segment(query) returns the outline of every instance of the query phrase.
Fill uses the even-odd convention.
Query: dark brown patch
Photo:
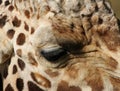
[[[4,68],[3,75],[4,79],[5,77],[5,80],[8,74],[8,66],[7,64]]]
[[[24,85],[23,79],[19,78],[16,80],[16,84],[18,91],[23,91]]]
[[[64,81],[61,81],[58,85],[57,91],[68,91],[68,83]]]
[[[13,26],[18,27],[21,25],[21,20],[20,20],[15,16],[12,22]]]
[[[68,83],[64,81],[61,81],[58,86],[57,91],[83,91],[77,86],[68,86]]]
[[[24,24],[24,29],[27,31],[29,31],[29,27],[26,22],[24,22],[25,26]]]
[[[25,34],[24,33],[20,33],[17,38],[17,44],[19,45],[23,45],[25,42]]]
[[[1,28],[5,25],[7,17],[5,14],[4,16],[0,18],[0,28]]]
[[[72,23],[70,24],[71,32],[74,32],[75,25],[73,24],[75,23]]]
[[[32,79],[40,85],[45,87],[46,88],[50,88],[51,86],[51,85],[50,81],[41,75],[37,73],[33,73],[32,71],[31,75]],[[40,78],[40,82],[39,80]]]
[[[28,87],[29,91],[45,91],[43,90],[34,83],[32,81],[28,81],[27,85],[28,83]]]
[[[87,79],[84,80],[86,80],[88,85],[92,88],[92,91],[96,91],[97,88],[97,91],[102,91],[104,89],[102,79],[98,69],[95,68],[88,71],[91,72],[87,75],[89,76],[85,78]]]
[[[20,58],[22,55],[22,50],[21,49],[17,49],[16,52],[16,53]]]
[[[10,58],[8,59],[7,59],[6,63],[7,61],[9,66],[11,63],[11,58]],[[14,54],[13,55],[14,57]]]
[[[3,81],[1,73],[0,76],[0,91],[3,91]]]
[[[13,87],[12,87],[9,83],[5,89],[5,91],[14,91]]]
[[[3,54],[2,59],[2,60],[6,60],[5,61],[11,56],[8,54]]]
[[[96,13],[99,9],[97,5],[96,4],[95,8]]]
[[[41,18],[40,17],[39,13],[38,15],[37,13],[37,19]]]
[[[13,11],[14,10],[14,6],[10,5],[8,9],[9,11]]]
[[[15,33],[16,32],[12,29],[11,29],[7,31],[7,34],[8,38],[12,39]]]
[[[13,67],[13,72],[11,73],[16,74],[17,72],[17,66],[15,64]]]
[[[33,58],[33,54],[29,52],[28,54],[28,58],[31,64],[37,66],[38,66],[38,64],[34,57]]]
[[[98,23],[101,24],[103,23],[103,20],[100,18],[99,17]]]
[[[20,59],[18,59],[18,65],[22,71],[23,70],[24,70],[25,67],[25,63]]]
[[[92,17],[92,14],[94,13],[89,13],[91,14],[81,14],[82,18],[87,17]]]
[[[33,12],[32,6],[31,8],[30,6],[30,11]]]
[[[101,48],[101,46],[99,42],[97,40],[96,42],[96,46],[100,48]]]
[[[53,71],[49,69],[45,71],[46,73],[47,74],[51,77],[55,77],[59,75],[59,72],[53,72]]]
[[[9,0],[5,1],[5,6],[8,6],[10,4]]]
[[[35,30],[32,26],[31,28],[31,33],[32,35],[35,31]]]
[[[0,0],[0,4],[2,4],[2,0]]]
[[[24,13],[27,18],[30,18],[30,12],[27,10],[25,10]]]
[[[22,2],[22,0],[19,0],[19,2]]]

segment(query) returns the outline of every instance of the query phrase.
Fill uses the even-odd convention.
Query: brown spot
[[[5,6],[8,6],[10,4],[9,0],[5,1]]]
[[[35,31],[35,30],[32,26],[31,28],[31,33],[32,35]]]
[[[22,0],[19,0],[19,2],[22,2]]]
[[[5,91],[14,91],[13,87],[12,87],[9,83],[5,89]]]
[[[34,57],[33,58],[33,54],[29,52],[28,54],[28,58],[31,64],[37,66],[38,64]]]
[[[23,23],[25,24],[24,29],[27,31],[29,31],[29,27],[26,22]]]
[[[25,67],[25,63],[20,59],[18,59],[18,65],[22,71],[23,70],[24,70]]]
[[[9,54],[3,54],[2,59],[2,60],[6,61],[10,56]]]
[[[38,15],[37,13],[37,19],[41,18],[40,17],[39,13]]]
[[[21,49],[17,49],[16,52],[17,55],[21,57],[22,55],[22,50]]]
[[[102,91],[104,89],[102,79],[98,69],[94,69],[96,68],[89,70],[90,74],[89,72],[88,77],[86,77],[86,78],[87,83],[90,87],[91,85],[92,91],[96,91],[97,88],[97,91]]]
[[[23,91],[24,85],[23,79],[19,78],[16,80],[16,84],[18,91]]]
[[[11,58],[10,58],[8,59],[7,59],[6,63],[7,61],[9,66],[11,63]],[[14,57],[14,54],[13,55]]]
[[[97,5],[95,5],[95,11],[97,12],[99,9]]]
[[[1,73],[0,75],[0,84],[1,82],[0,87],[0,91],[3,91],[3,81]]]
[[[8,9],[9,11],[13,11],[14,10],[14,6],[10,5]]]
[[[21,25],[21,20],[20,20],[15,16],[12,22],[13,26],[18,27]]]
[[[17,44],[19,45],[23,45],[25,42],[25,34],[24,33],[20,33],[17,38]]]
[[[97,40],[96,42],[96,46],[100,48],[101,48],[101,46],[99,42]]]
[[[30,6],[30,11],[33,12],[32,6],[31,8]]]
[[[40,85],[45,87],[46,88],[50,88],[51,86],[51,85],[50,81],[41,75],[37,73],[33,73],[32,71],[31,75],[32,79]]]
[[[24,13],[27,18],[30,18],[30,12],[27,10],[25,10]]]
[[[43,90],[34,83],[30,81],[28,81],[27,85],[28,83],[28,87],[29,91],[45,91]]]
[[[103,20],[100,18],[99,17],[98,23],[101,24],[103,23]]]
[[[5,80],[8,75],[8,66],[7,64],[4,68],[3,75],[4,79],[5,77]]]
[[[55,77],[59,75],[59,73],[57,72],[53,72],[53,71],[49,69],[45,71],[50,77]]]
[[[13,67],[13,72],[11,73],[16,74],[17,72],[17,66],[15,64]]]
[[[1,28],[5,25],[7,17],[5,14],[4,16],[0,18],[0,28]]]
[[[8,38],[12,39],[15,33],[16,32],[12,29],[11,29],[7,31],[7,34]]]
[[[83,91],[79,88],[81,87],[71,86],[70,86],[68,91]]]
[[[58,85],[57,91],[83,91],[77,86],[68,86],[68,83],[64,81],[61,81]]]
[[[2,4],[2,0],[0,0],[0,4]]]
[[[73,22],[70,24],[71,32],[75,32],[74,31],[75,26]]]

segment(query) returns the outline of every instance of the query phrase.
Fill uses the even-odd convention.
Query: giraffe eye
[[[51,62],[55,62],[62,57],[68,53],[63,49],[61,48],[51,48],[49,49],[45,49],[41,51],[42,56],[47,59],[47,60]]]

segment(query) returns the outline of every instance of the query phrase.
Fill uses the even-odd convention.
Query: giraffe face
[[[87,40],[86,36],[82,27],[77,25],[77,23],[78,21],[80,25],[80,21],[75,20],[71,21],[70,20],[69,18],[65,18],[65,16],[63,21],[61,17],[57,17],[56,19],[50,20],[51,19],[46,20],[40,19],[39,27],[37,28],[35,32],[32,36],[30,40],[30,41],[37,52],[37,53],[39,56],[38,60],[39,60],[40,63],[47,63],[49,64],[45,66],[49,66],[54,67],[61,66],[65,61],[65,63],[70,59],[70,55],[71,56],[78,53],[79,54],[81,49],[86,45],[88,41]],[[61,25],[60,23],[61,21]],[[66,26],[65,24],[66,22]],[[62,20],[59,20],[60,19]]]
[[[106,67],[111,70],[115,70],[117,66],[118,63],[112,58],[106,55],[99,51],[97,50],[100,48],[100,44],[98,47],[94,34],[93,35],[93,36],[88,37],[88,31],[86,35],[86,33],[82,26],[81,21],[76,19],[76,18],[71,19],[64,16],[65,17],[57,16],[56,16],[51,19],[43,20],[45,19],[40,20],[39,26],[34,33],[30,41],[37,52],[38,55],[37,60],[39,64],[40,67],[43,67],[45,73],[46,74],[42,76],[49,76],[51,80],[52,79],[56,79],[55,81],[49,80],[51,81],[44,81],[43,79],[44,82],[49,83],[48,88],[52,89],[56,89],[58,91],[69,91],[69,90],[73,91],[73,89],[76,91],[82,91],[80,90],[84,88],[84,85],[82,88],[81,84],[86,84],[86,90],[97,89],[100,91],[104,89],[104,84],[103,79],[100,75],[102,71],[99,67]],[[57,87],[58,88],[53,88],[53,84]],[[32,76],[37,79],[36,75]],[[112,64],[108,62],[109,61],[113,62],[112,63]],[[92,34],[92,30],[90,34]],[[96,83],[99,82],[99,84]],[[40,72],[39,75],[41,74]]]
[[[3,90],[6,91],[97,91],[109,91],[120,90],[119,67],[118,68],[120,59],[119,47],[120,43],[119,31],[117,20],[110,6],[106,0],[5,0],[7,1],[2,0],[0,3],[0,50],[0,84],[3,80]]]
[[[29,40],[37,53],[37,61],[39,64],[39,68],[40,66],[44,73],[45,71],[45,75],[43,75],[40,71],[39,75],[46,76],[46,75],[50,77],[52,79],[57,78],[56,81],[56,82],[51,80],[48,83],[59,85],[59,87],[58,88],[54,88],[52,84],[51,89],[58,89],[58,91],[59,91],[61,87],[61,85],[63,89],[64,85],[61,84],[64,83],[65,85],[65,91],[75,89],[79,91],[80,91],[79,84],[81,83],[74,83],[75,81],[73,80],[77,80],[80,74],[79,73],[82,68],[81,66],[80,68],[78,67],[82,65],[79,61],[84,60],[80,58],[81,51],[83,47],[87,44],[87,40],[83,30],[81,27],[76,25],[76,23],[80,21],[76,21],[78,20],[72,21],[70,23],[70,19],[68,18],[63,18],[67,20],[65,20],[60,23],[62,24],[59,24],[60,20],[56,18],[57,21],[49,20],[40,20],[39,26],[32,35]],[[37,79],[37,77],[34,72],[33,74],[32,72],[32,77],[35,79]],[[71,82],[73,84],[70,88],[69,85],[69,80],[72,79]],[[66,23],[68,25],[62,25]],[[58,79],[61,79],[60,82]],[[47,78],[46,78],[47,80],[49,79]],[[45,83],[47,83],[46,80]],[[50,87],[50,86],[51,85],[47,86]],[[72,75],[75,74],[77,75]]]
[[[38,56],[37,57],[37,62],[38,62],[40,67],[44,69],[43,71],[45,72],[45,76],[49,76],[52,79],[57,79],[54,81],[50,80],[50,82],[48,81],[49,84],[53,84],[58,88],[54,88],[53,85],[49,85],[48,88],[53,89],[57,89],[57,91],[68,91],[70,90],[81,91],[80,84],[84,84],[80,81],[83,80],[87,80],[84,82],[91,82],[87,88],[90,89],[90,86],[93,86],[95,89],[98,87],[101,89],[103,89],[102,77],[98,76],[99,73],[99,71],[97,75],[94,75],[99,77],[94,79],[95,80],[100,81],[100,84],[95,88],[93,82],[94,84],[93,80],[87,78],[88,75],[92,75],[87,70],[91,71],[91,72],[95,73],[97,72],[97,68],[96,67],[98,62],[106,60],[98,57],[101,57],[94,54],[96,54],[95,44],[94,46],[88,45],[88,41],[85,32],[80,25],[78,26],[78,21],[79,23],[81,22],[76,20],[76,19],[71,22],[69,19],[70,18],[64,18],[63,22],[62,20],[62,18],[60,18],[61,20],[59,21],[59,16],[55,19],[51,20],[41,20],[39,24],[39,26],[34,33],[31,38],[30,41],[32,45],[36,51]],[[37,77],[34,72],[31,76],[35,79],[37,79]],[[96,60],[95,62],[94,56],[96,56]],[[60,24],[59,22],[61,21],[62,21]],[[39,76],[41,73],[40,71]],[[48,82],[46,81],[45,81],[46,83]],[[64,23],[64,27],[63,25]],[[82,76],[81,74],[82,72]]]

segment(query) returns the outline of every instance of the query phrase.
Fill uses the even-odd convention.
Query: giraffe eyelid
[[[60,47],[55,47],[57,48],[53,48],[49,49],[51,48],[45,49],[44,49],[40,51],[41,55],[49,61],[52,62],[56,62],[57,59],[58,61],[61,57],[66,55],[67,53],[67,51]]]

